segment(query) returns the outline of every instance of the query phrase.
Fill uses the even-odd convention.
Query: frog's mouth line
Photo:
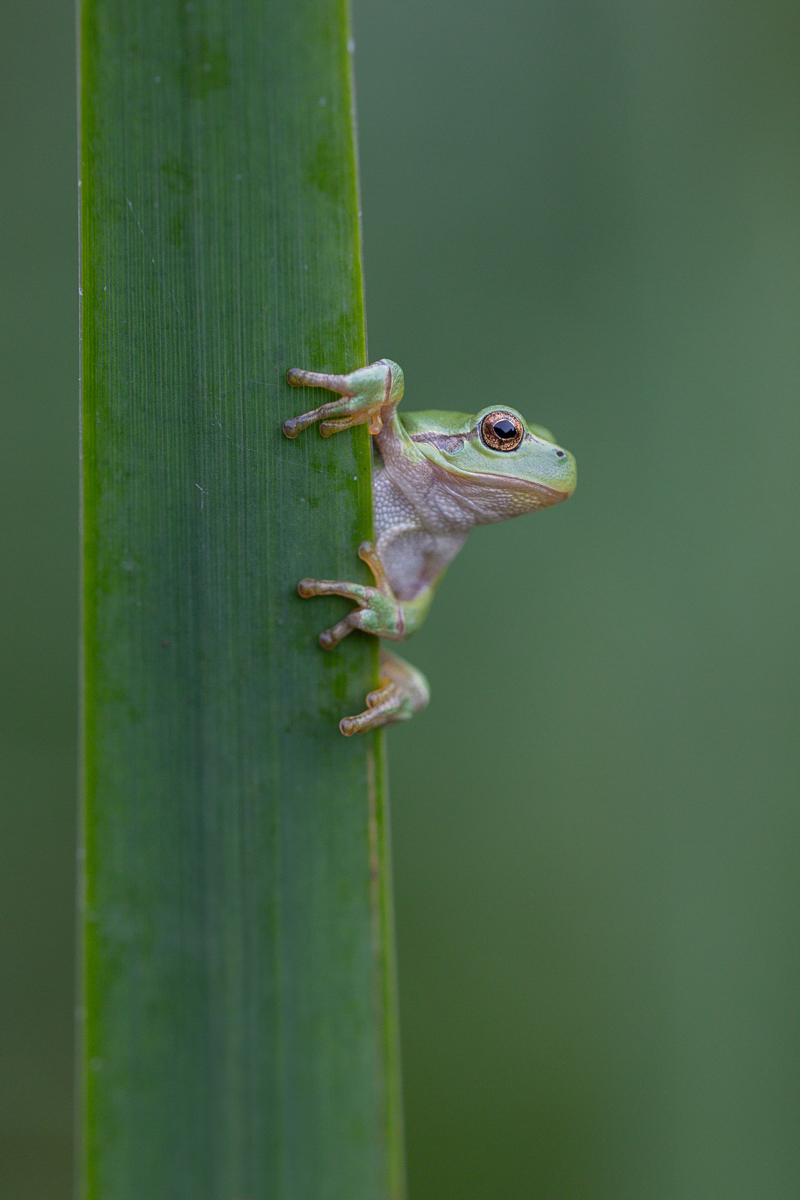
[[[463,473],[453,468],[445,472],[439,469],[441,482],[454,496],[480,511],[485,503],[487,493],[493,490],[537,497],[539,507],[548,507],[563,502],[572,495],[572,491],[554,488],[542,483],[523,479],[517,477],[480,472]],[[479,503],[473,506],[472,501],[473,495]]]

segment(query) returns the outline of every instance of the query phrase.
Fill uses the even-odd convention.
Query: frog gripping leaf
[[[381,456],[373,466],[373,496],[375,543],[363,542],[357,551],[374,576],[374,586],[328,580],[302,579],[297,588],[303,598],[334,593],[355,601],[356,608],[318,638],[324,649],[332,649],[355,628],[387,640],[401,641],[421,626],[441,577],[473,526],[496,522],[559,503],[571,496],[577,482],[574,457],[556,444],[548,430],[527,423],[516,410],[501,403],[485,408],[475,416],[437,411],[397,415],[404,388],[403,373],[397,363],[384,359],[342,376],[291,369],[286,378],[292,386],[326,388],[338,397],[284,423],[283,432],[291,439],[317,421],[323,437],[366,423]],[[341,732],[347,736],[411,717],[428,703],[429,691],[422,673],[382,647],[380,688],[366,696],[366,711],[340,721]]]

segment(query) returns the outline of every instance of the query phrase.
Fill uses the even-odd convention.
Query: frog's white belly
[[[401,488],[392,479],[382,461],[376,460],[373,465],[373,504],[376,547],[396,597],[400,600],[412,600],[433,583],[461,548],[475,519],[464,523],[464,527],[452,529],[451,519],[435,504],[412,504]],[[419,484],[419,471],[414,482]]]

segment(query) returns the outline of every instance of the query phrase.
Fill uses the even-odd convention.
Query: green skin
[[[323,437],[366,423],[380,453],[373,475],[375,544],[363,542],[357,552],[374,574],[375,587],[340,581],[305,579],[297,585],[301,597],[335,594],[354,600],[358,607],[319,637],[323,648],[332,650],[353,628],[399,642],[421,626],[444,571],[474,525],[492,523],[556,504],[570,497],[577,483],[574,457],[555,444],[548,430],[527,423],[515,409],[497,402],[473,416],[437,411],[397,415],[397,407],[403,395],[403,372],[395,362],[381,360],[342,376],[291,369],[286,378],[292,386],[322,387],[338,394],[338,398],[285,422],[282,430],[290,439],[318,420]],[[345,736],[409,718],[427,704],[430,695],[424,676],[401,658],[381,649],[381,687],[366,697],[367,710],[339,722]]]

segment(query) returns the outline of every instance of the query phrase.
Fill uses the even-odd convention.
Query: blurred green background
[[[798,557],[800,238],[800,11],[788,0],[637,4],[354,0],[370,351],[405,367],[407,407],[478,410],[498,395],[553,431],[579,460],[579,490],[567,506],[475,533],[450,570],[425,627],[407,648],[434,687],[429,713],[389,733],[411,1200],[794,1200],[800,1193],[800,886]],[[73,8],[63,0],[7,0],[0,11],[2,290],[2,650],[0,936],[0,1197],[12,1200],[58,1200],[69,1197],[75,741],[77,316]]]

